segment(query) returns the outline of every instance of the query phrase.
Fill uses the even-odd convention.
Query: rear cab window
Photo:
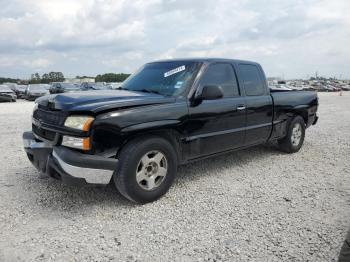
[[[246,96],[258,96],[265,95],[266,93],[266,89],[260,73],[259,69],[256,65],[250,64],[239,64],[238,67],[239,67],[240,75],[241,78],[244,86]]]

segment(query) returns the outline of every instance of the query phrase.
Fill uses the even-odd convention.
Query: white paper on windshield
[[[164,73],[164,77],[167,77],[180,72],[185,70],[185,65],[184,65],[182,66],[181,66],[171,70]]]

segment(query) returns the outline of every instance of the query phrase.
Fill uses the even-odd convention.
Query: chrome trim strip
[[[263,127],[272,126],[272,123],[264,123],[266,124],[253,125],[251,126],[238,128],[226,130],[214,132],[192,136],[186,138],[187,143],[188,142],[196,139],[203,138],[220,135],[232,133],[248,130],[259,128]]]
[[[112,177],[114,171],[110,170],[87,168],[79,167],[71,165],[63,161],[57,154],[54,148],[53,153],[53,157],[56,159],[63,170],[70,175],[77,178],[84,178],[87,183],[98,184],[108,184],[110,181]]]

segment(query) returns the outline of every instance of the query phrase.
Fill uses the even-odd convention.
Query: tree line
[[[42,83],[45,84],[53,82],[63,82],[65,79],[64,74],[61,72],[48,72],[50,73],[45,73],[41,75],[37,73],[32,74],[30,80],[25,80],[10,78],[0,77],[0,84],[5,82],[20,83],[38,84]],[[77,79],[91,78],[95,78],[95,82],[123,82],[126,78],[130,76],[130,74],[120,73],[108,73],[104,74],[99,74],[95,77],[83,76],[76,76]]]
[[[8,78],[4,77],[0,77],[0,84],[5,83],[19,83],[23,81],[20,79]]]
[[[131,74],[119,73],[120,74],[112,73],[107,73],[100,75],[100,74],[95,77],[95,82],[122,82]]]
[[[32,84],[41,84],[39,83],[47,84],[53,82],[62,82],[65,80],[64,76],[62,72],[51,72],[47,73],[44,73],[41,77],[39,73],[32,74],[29,83]]]

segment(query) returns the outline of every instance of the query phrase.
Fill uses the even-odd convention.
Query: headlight
[[[90,150],[91,148],[90,138],[89,137],[85,138],[76,137],[68,136],[63,136],[62,141],[62,145],[68,147],[84,150]]]
[[[88,131],[90,127],[92,122],[93,122],[94,118],[90,116],[69,116],[65,121],[64,126],[71,128],[80,130],[84,131]]]

